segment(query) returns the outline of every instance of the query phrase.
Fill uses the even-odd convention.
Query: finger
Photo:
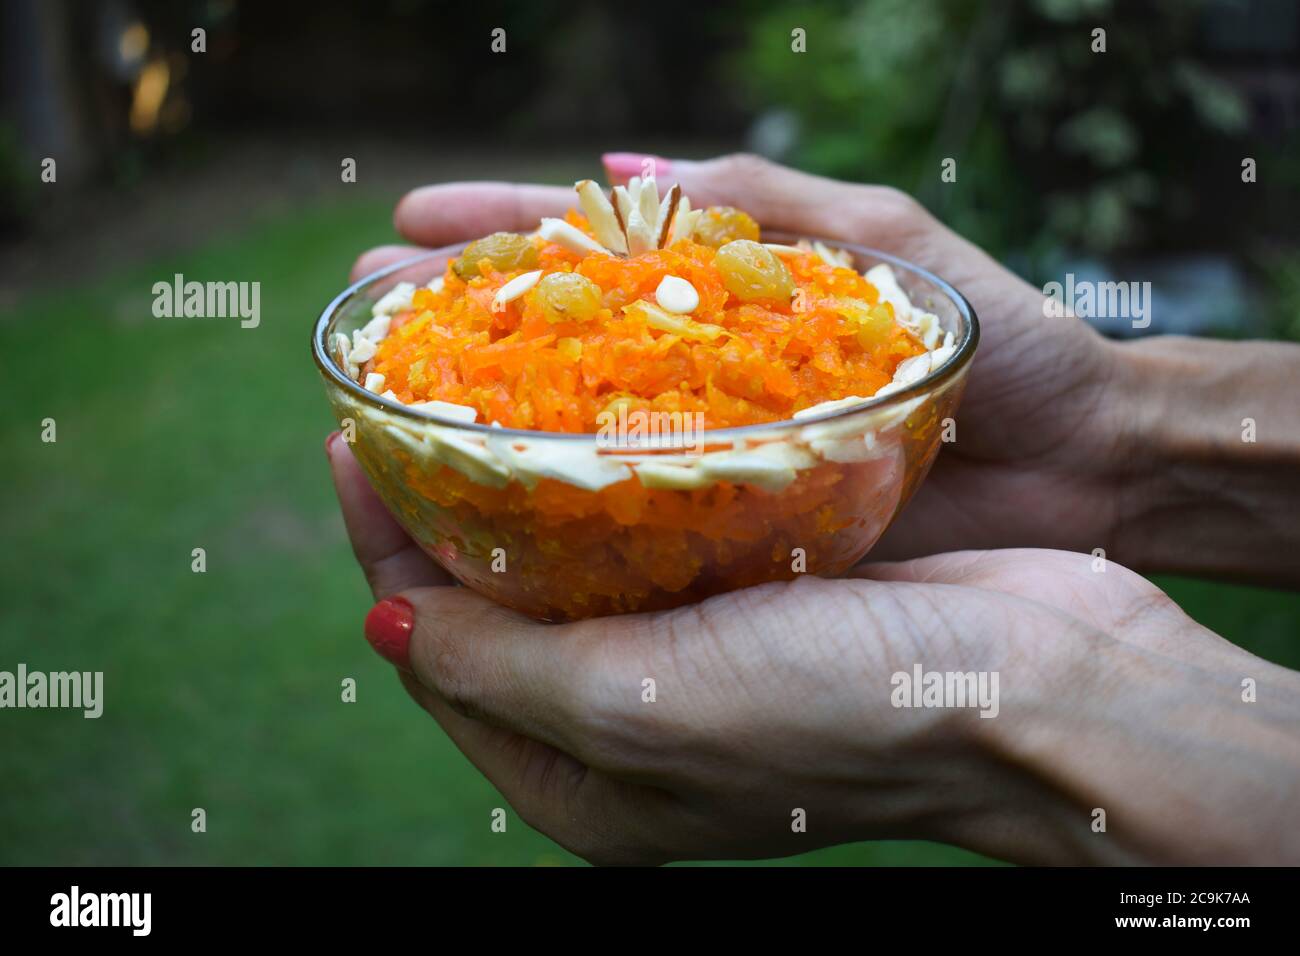
[[[377,601],[407,589],[452,583],[452,577],[426,555],[397,523],[374,491],[348,444],[335,431],[326,442],[326,450],[345,525],[356,557]]]
[[[672,183],[675,164],[686,164],[685,160],[673,160],[655,155],[629,152],[614,152],[602,154],[602,161],[606,174],[606,178],[611,186],[626,185],[632,177],[654,176],[659,184]]]
[[[1183,613],[1161,591],[1143,577],[1111,561],[1099,565],[1092,554],[1042,549],[1006,549],[986,551],[971,550],[929,556],[902,562],[879,562],[857,566],[848,576],[884,581],[967,586],[1024,598],[1064,612],[1089,623],[1103,631],[1114,632],[1132,618],[1134,610]]]
[[[560,816],[588,771],[587,767],[562,751],[512,732],[459,714],[413,675],[399,671],[399,678],[411,697],[432,716],[457,747],[531,825],[538,826],[534,821]]]
[[[500,182],[459,182],[422,187],[407,194],[398,204],[394,218],[396,228],[407,239],[425,246],[436,247],[483,236],[498,231],[522,232],[535,230],[542,217],[559,217],[576,204],[576,195],[571,187],[516,184]]]
[[[412,257],[425,250],[415,246],[405,245],[386,245],[369,250],[361,255],[354,264],[350,273],[350,282],[354,283],[389,265]]]
[[[370,634],[369,621],[367,635],[378,650],[404,638],[410,643],[403,656],[400,649],[389,660],[406,660],[415,677],[459,713],[554,746],[591,765],[609,766],[601,723],[616,720],[621,697],[607,693],[597,626],[542,624],[465,588],[418,588],[389,599],[406,604],[406,618],[392,634]]]
[[[493,784],[524,822],[586,860],[599,864],[655,864],[668,861],[670,855],[662,848],[667,840],[679,837],[678,814],[673,811],[673,798],[664,792],[619,781],[590,768],[563,751],[515,733],[461,715],[412,675],[398,672],[403,684],[414,700],[431,715],[466,758]]]

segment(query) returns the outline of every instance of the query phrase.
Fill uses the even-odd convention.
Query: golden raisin
[[[760,238],[759,226],[753,218],[743,211],[727,206],[713,206],[705,209],[699,219],[694,232],[694,240],[704,245],[718,248],[733,240],[744,239],[756,241]]]
[[[463,278],[469,279],[480,275],[480,262],[488,261],[496,271],[505,272],[533,269],[538,263],[538,250],[527,237],[513,233],[499,232],[470,243],[459,258],[453,262],[453,270]]]
[[[741,239],[729,242],[719,249],[715,258],[715,264],[728,291],[737,299],[743,302],[768,301],[788,303],[794,291],[794,281],[787,267],[771,250],[752,240]]]
[[[534,294],[535,300],[551,323],[567,321],[586,321],[592,319],[602,307],[602,293],[600,287],[585,276],[576,273],[558,272],[543,277],[536,287]]]

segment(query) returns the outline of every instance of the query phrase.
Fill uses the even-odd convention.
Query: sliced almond
[[[479,415],[476,408],[438,400],[430,400],[422,402],[414,403],[407,407],[457,421],[468,423],[474,423]]]
[[[544,239],[561,245],[573,252],[584,256],[591,253],[610,253],[610,251],[594,239],[564,220],[551,218],[543,218],[537,234]]]
[[[508,303],[520,297],[536,285],[542,276],[542,269],[524,273],[505,283],[493,297],[492,306],[493,311],[502,311]]]
[[[702,470],[696,467],[687,467],[650,460],[638,463],[634,470],[641,484],[648,489],[677,490],[693,490],[705,487],[714,480]]]
[[[648,176],[644,179],[633,178],[628,184],[628,196],[630,207],[624,219],[628,237],[628,255],[639,255],[659,247],[659,187],[655,185],[654,176]]]
[[[851,463],[869,460],[879,456],[874,432],[868,431],[864,434],[842,439],[823,439],[810,442],[810,446],[822,459],[838,463]]]
[[[922,343],[929,350],[933,350],[939,346],[943,336],[943,330],[940,325],[937,316],[932,313],[912,311],[912,323],[904,323]]]
[[[870,269],[864,274],[864,278],[877,288],[881,299],[890,303],[898,320],[905,324],[911,321],[913,309],[909,298],[898,283],[894,271],[888,263],[880,263]]]
[[[385,314],[376,316],[359,331],[360,335],[377,343],[387,337],[392,321],[392,316]]]
[[[414,457],[422,461],[428,460],[433,455],[433,449],[422,438],[412,434],[404,429],[391,424],[387,424],[383,426],[385,432],[398,442]]]
[[[689,281],[673,275],[665,275],[656,289],[655,296],[657,302],[666,312],[681,314],[691,313],[699,306],[700,298],[696,289]]]
[[[660,197],[656,180],[653,176],[642,177],[639,190],[636,195],[636,206],[642,217],[652,228],[657,227],[660,207]]]
[[[635,256],[654,249],[655,233],[653,224],[645,220],[639,207],[633,207],[627,222],[627,239],[629,255]]]
[[[815,253],[827,264],[840,268],[852,268],[853,262],[851,254],[843,250],[832,249],[820,241],[814,241],[812,245]]]
[[[929,374],[932,369],[932,353],[927,352],[907,359],[900,363],[896,369],[893,379],[893,384],[903,387],[906,387],[919,381]]]
[[[624,254],[627,254],[626,239],[626,215],[622,210],[618,196],[618,189],[622,187],[618,187],[611,192],[611,203],[618,226],[623,239],[623,244]],[[624,197],[624,204],[630,211],[630,201],[626,200],[626,194]]]
[[[337,365],[351,376],[355,378],[355,373],[349,369],[353,364],[350,359],[351,347],[349,336],[343,333],[335,333],[332,338],[335,360]]]
[[[361,329],[353,333],[352,348],[350,361],[354,364],[359,366],[370,360],[376,353],[377,347],[375,342],[361,334]]]
[[[641,316],[650,328],[669,333],[685,338],[702,339],[711,341],[726,333],[724,328],[714,324],[698,322],[683,316],[670,313],[656,305],[644,300],[637,300],[624,307],[624,311]]]
[[[702,210],[689,210],[683,213],[680,209],[674,219],[665,248],[670,247],[681,240],[693,238]]]
[[[807,254],[807,250],[788,245],[775,243],[762,243],[764,247],[779,256],[799,256]]]
[[[682,196],[680,185],[674,184],[660,204],[657,214],[656,248],[664,248],[670,235],[670,228]]]
[[[627,186],[615,186],[613,192],[613,205],[622,227],[626,232],[626,226],[634,204],[634,198],[628,188],[635,182],[639,192],[639,179],[634,176]]]
[[[949,358],[956,352],[953,335],[950,331],[945,336],[943,344],[930,353],[931,363],[931,371],[936,370],[950,359]]]
[[[797,470],[801,470],[816,465],[816,457],[806,449],[786,440],[779,441],[769,441],[751,448],[750,452],[769,459],[780,464]]]
[[[699,215],[699,211],[693,211],[688,197],[682,194],[671,222],[667,241],[664,243],[665,247],[671,246],[677,242],[692,237]]]
[[[475,482],[493,487],[500,488],[508,484],[511,476],[510,468],[495,456],[481,443],[482,439],[468,437],[449,428],[430,426],[427,437],[439,459]]]
[[[840,399],[823,402],[795,412],[791,417],[795,420],[817,416],[834,411],[837,411],[870,401],[870,397],[848,396]]]
[[[868,413],[863,416],[865,425],[876,432],[877,436],[882,436],[895,427],[906,422],[914,413],[928,402],[929,396],[923,394],[912,399]]]
[[[799,433],[800,440],[810,444],[820,442],[841,440],[861,434],[866,427],[868,416],[854,414],[805,426]]]
[[[498,458],[509,465],[517,478],[529,486],[544,478],[557,480],[591,491],[597,491],[631,477],[632,473],[627,465],[612,457],[600,455],[592,445],[580,442],[558,441],[529,441],[503,436],[490,435],[487,440],[488,446]]]
[[[638,205],[641,188],[641,182],[640,177],[632,177],[625,186],[618,186],[614,188],[614,199],[613,204],[623,226],[625,233],[633,211]]]
[[[628,250],[625,236],[619,219],[616,215],[612,205],[598,185],[590,179],[579,181],[575,186],[581,206],[599,241],[610,250],[619,254],[626,254]]]
[[[383,315],[392,315],[410,308],[416,287],[412,282],[401,282],[396,285],[372,306],[372,314],[376,316]]]
[[[627,241],[629,254],[634,256],[658,248],[660,202],[656,183],[653,177],[647,177],[642,180],[634,180],[629,183],[629,197],[631,201],[631,207],[625,219]],[[633,182],[638,183],[634,191],[632,187]]]
[[[754,451],[735,451],[703,456],[697,466],[710,478],[735,483],[751,484],[773,493],[783,491],[796,477],[795,469],[788,464]]]
[[[385,378],[384,374],[371,372],[367,374],[364,385],[365,389],[377,394],[383,390],[385,382]]]

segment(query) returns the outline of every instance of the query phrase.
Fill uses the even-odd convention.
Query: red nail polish
[[[391,597],[375,604],[366,617],[364,628],[366,638],[376,652],[391,663],[405,670],[410,670],[409,646],[414,623],[414,612],[411,603],[402,597]]]
[[[334,442],[341,436],[341,431],[335,430],[328,435],[325,441],[325,449],[327,457],[331,455]]]
[[[624,184],[633,176],[643,176],[648,173],[654,175],[657,180],[663,180],[670,174],[672,167],[672,160],[647,154],[623,152],[603,153],[602,159],[609,181],[615,185]]]

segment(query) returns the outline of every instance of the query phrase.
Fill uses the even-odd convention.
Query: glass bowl
[[[939,449],[945,421],[954,415],[979,338],[978,320],[966,299],[945,281],[908,262],[866,247],[821,240],[851,254],[858,272],[888,262],[914,306],[937,315],[942,331],[953,333],[956,350],[941,366],[905,388],[851,407],[780,422],[717,430],[654,445],[608,441],[595,434],[552,433],[467,424],[371,394],[341,370],[329,345],[335,332],[351,333],[371,319],[371,305],[400,281],[424,285],[441,274],[465,244],[435,250],[386,268],[349,287],[329,304],[315,325],[311,347],[336,417],[377,494],[413,539],[456,579],[495,601],[542,620],[556,621],[671,608],[739,588],[810,574],[837,577],[863,558],[893,521],[926,475]],[[764,242],[794,242],[798,237],[764,232]]]

